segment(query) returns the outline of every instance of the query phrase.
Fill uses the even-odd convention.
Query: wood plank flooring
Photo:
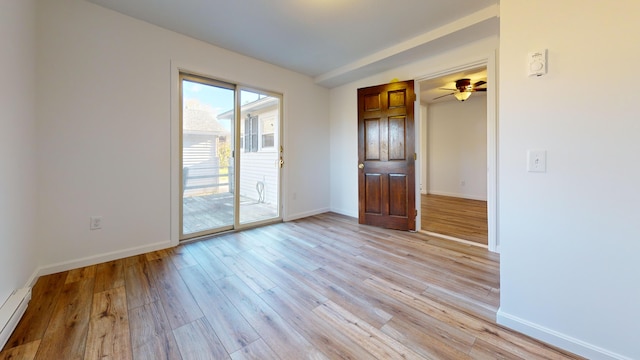
[[[488,241],[487,202],[485,201],[466,199],[461,198],[429,194],[427,195],[421,194],[421,211],[422,229],[426,231],[444,235],[477,243],[487,245]]]
[[[30,306],[0,355],[0,359],[374,359],[573,359],[577,357],[494,324],[499,298],[499,258],[481,248],[416,234],[387,230],[358,224],[355,219],[328,213],[304,219],[220,236],[160,251],[42,277],[36,282]]]

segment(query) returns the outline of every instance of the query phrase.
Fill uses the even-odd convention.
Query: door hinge
[[[417,209],[414,209],[414,218],[417,218],[417,213],[418,213]]]
[[[417,160],[417,153],[414,153],[414,161]]]

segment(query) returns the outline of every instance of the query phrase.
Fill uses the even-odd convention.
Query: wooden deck
[[[196,196],[185,196],[183,204],[183,233],[188,234],[197,233],[204,230],[214,229],[223,227],[233,225],[234,221],[233,202],[234,201],[233,194],[227,193]],[[252,199],[242,197],[240,200],[240,223],[244,224],[267,219],[278,217],[278,212],[275,204],[261,203]]]
[[[387,230],[358,224],[355,219],[329,213],[304,219],[223,235],[165,250],[41,277],[35,286],[30,306],[1,354],[0,359],[306,359],[572,359],[577,357],[497,325],[495,319],[500,293],[498,255],[480,248],[412,233]]]

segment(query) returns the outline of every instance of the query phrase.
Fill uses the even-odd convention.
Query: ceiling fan
[[[486,91],[488,88],[479,88],[479,86],[485,85],[487,81],[478,81],[472,85],[470,79],[464,79],[460,79],[455,82],[456,89],[439,88],[443,90],[455,91],[454,92],[437,97],[432,100],[434,100],[442,98],[447,96],[454,95],[459,101],[463,101],[467,100],[470,96],[472,92],[481,91]]]

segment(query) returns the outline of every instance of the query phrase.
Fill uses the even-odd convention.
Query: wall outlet
[[[90,219],[90,230],[97,230],[102,228],[102,220],[103,220],[102,216],[91,216]]]

